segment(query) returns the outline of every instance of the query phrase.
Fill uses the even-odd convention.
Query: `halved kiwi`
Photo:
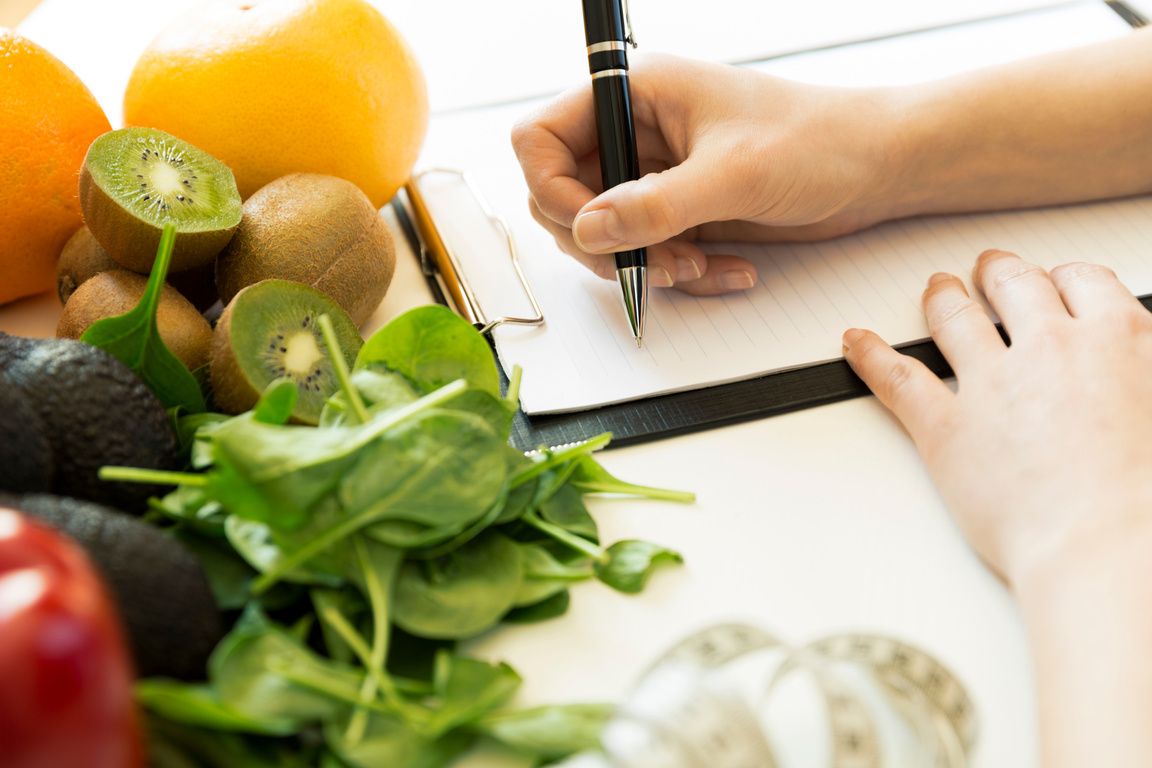
[[[121,265],[136,272],[148,274],[154,260],[163,226],[171,222],[178,229],[170,270],[178,272],[211,263],[232,236],[242,217],[241,201],[233,175],[225,165],[207,153],[182,140],[158,130],[138,127],[112,131],[97,138],[90,146],[80,173],[79,194],[86,224],[99,244]]]
[[[302,423],[317,424],[326,399],[336,392],[339,386],[318,321],[322,314],[331,319],[341,351],[350,368],[363,342],[350,316],[321,291],[306,285],[282,280],[266,280],[241,290],[226,307],[215,329],[209,370],[216,404],[225,412],[236,414],[250,409],[257,401],[260,393],[276,378],[289,378],[296,382],[299,394],[292,418]]]

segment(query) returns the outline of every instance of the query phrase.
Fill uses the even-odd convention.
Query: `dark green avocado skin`
[[[225,633],[225,624],[199,560],[185,547],[149,523],[91,502],[45,494],[10,495],[0,493],[0,506],[18,510],[66,534],[83,547],[102,574],[116,600],[134,656],[137,673],[142,677],[162,676],[186,680],[204,680],[208,657]]]
[[[35,340],[6,337],[0,339],[0,387],[12,387],[22,394],[43,427],[42,434],[52,451],[55,463],[51,489],[56,494],[96,501],[128,512],[143,512],[149,496],[163,494],[163,489],[148,485],[104,482],[97,477],[98,468],[107,465],[166,470],[175,468],[178,444],[166,411],[154,395],[129,368],[106,351],[78,341],[62,339]]]
[[[19,492],[50,491],[55,473],[55,467],[53,453],[45,435],[43,424],[21,390],[0,381],[0,488]]]

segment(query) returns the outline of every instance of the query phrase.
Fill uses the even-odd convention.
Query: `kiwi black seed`
[[[172,223],[178,231],[169,270],[179,272],[209,264],[230,240],[242,217],[241,201],[233,175],[225,165],[197,147],[162,131],[146,128],[124,128],[99,136],[90,146],[81,169],[79,191],[84,218],[93,236],[109,255],[127,269],[146,274],[152,269],[163,225]]]
[[[363,342],[353,321],[343,309],[321,291],[303,284],[280,280],[265,280],[240,291],[226,307],[215,328],[209,370],[216,404],[226,413],[240,413],[251,408],[267,385],[278,378],[289,378],[297,383],[298,397],[292,417],[295,422],[317,424],[323,404],[339,387],[318,320],[324,314],[331,319],[340,349],[350,368]]]

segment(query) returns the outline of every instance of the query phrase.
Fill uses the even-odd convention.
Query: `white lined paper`
[[[918,299],[931,273],[944,270],[966,278],[977,254],[990,246],[1012,250],[1047,268],[1072,260],[1090,260],[1109,265],[1135,293],[1152,293],[1152,197],[1059,208],[901,220],[823,243],[705,244],[705,250],[736,253],[756,263],[761,280],[748,292],[720,297],[694,297],[674,291],[652,291],[643,348],[637,351],[626,327],[617,284],[597,279],[561,252],[527,212],[527,191],[508,141],[509,128],[526,107],[517,105],[437,117],[421,164],[464,167],[474,174],[494,207],[509,218],[521,252],[524,268],[547,318],[543,328],[498,328],[496,345],[505,369],[519,364],[524,370],[520,401],[528,413],[563,412],[734,381],[838,358],[842,331],[853,326],[872,328],[893,344],[927,337]],[[1101,2],[1087,3],[768,62],[759,68],[810,81],[893,84],[934,77],[1035,53],[1126,35],[1128,26]],[[425,189],[433,214],[465,263],[465,272],[485,276],[480,300],[490,314],[524,313],[528,304],[516,289],[500,237],[452,189]]]

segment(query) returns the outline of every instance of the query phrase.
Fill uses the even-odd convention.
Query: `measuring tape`
[[[882,768],[884,754],[875,716],[879,699],[909,728],[918,749],[914,765],[930,768],[965,768],[976,740],[977,724],[972,700],[954,675],[930,654],[901,641],[876,635],[847,634],[828,637],[794,648],[753,626],[727,623],[698,632],[671,648],[643,675],[639,684],[602,732],[602,742],[610,764],[616,768],[780,768],[779,750],[761,715],[790,678],[805,674],[822,699],[830,742],[828,764],[830,768]],[[599,756],[580,758],[565,764],[574,767],[606,764]],[[771,660],[760,683],[748,660]],[[873,695],[869,697],[861,680],[871,685]]]

